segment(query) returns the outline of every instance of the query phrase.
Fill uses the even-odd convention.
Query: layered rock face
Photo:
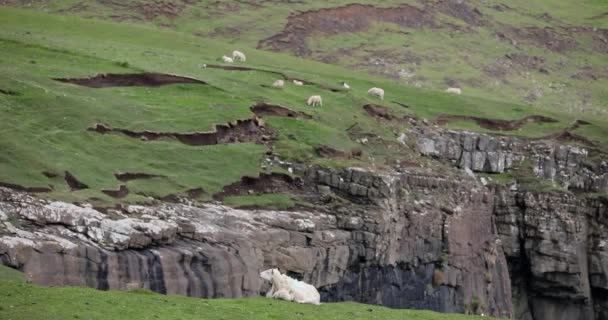
[[[84,285],[101,289],[120,289],[147,288],[158,292],[211,298],[259,296],[268,289],[258,276],[260,271],[272,267],[317,286],[325,302],[352,300],[401,308],[421,308],[447,312],[475,313],[529,320],[608,319],[608,198],[585,198],[566,191],[546,193],[526,191],[514,186],[485,186],[475,175],[448,168],[448,176],[419,169],[381,173],[354,168],[339,170],[293,165],[294,172],[302,178],[304,187],[318,197],[316,209],[305,211],[237,210],[220,205],[188,202],[159,204],[155,206],[134,206],[103,212],[87,207],[38,199],[0,187],[0,262],[25,271],[33,282],[45,285]],[[456,167],[476,172],[499,173],[526,162],[530,163],[534,173],[570,190],[605,191],[606,164],[591,168],[586,162],[587,151],[581,148],[536,142],[527,144],[518,139],[450,131],[415,136],[420,153]]]
[[[319,288],[324,301],[354,300],[402,308],[423,308],[453,312],[482,312],[506,316],[511,314],[511,295],[506,260],[495,234],[491,216],[492,196],[484,189],[475,189],[476,181],[468,181],[471,191],[459,192],[460,185],[444,178],[411,174],[379,175],[357,169],[334,172],[311,169],[306,172],[307,179],[330,187],[334,192],[327,209],[322,212],[286,212],[259,210],[247,211],[209,204],[164,204],[154,207],[130,206],[123,212],[102,213],[93,209],[57,202],[48,202],[2,189],[0,197],[4,234],[0,239],[0,258],[2,263],[25,271],[34,283],[49,285],[84,285],[102,289],[148,288],[158,292],[215,298],[257,296],[266,290],[258,276],[261,270],[276,267]],[[338,199],[350,199],[346,206]]]

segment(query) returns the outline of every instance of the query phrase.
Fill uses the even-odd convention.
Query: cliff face
[[[121,211],[100,212],[91,208],[38,199],[0,188],[0,262],[28,273],[33,282],[48,285],[84,285],[102,289],[148,288],[159,292],[204,297],[243,297],[261,295],[266,289],[257,275],[262,269],[276,267],[319,288],[324,301],[353,300],[401,308],[424,308],[449,312],[482,313],[519,319],[608,319],[608,252],[606,230],[608,226],[608,200],[586,199],[567,192],[542,193],[520,190],[516,185],[509,187],[485,186],[472,174],[439,175],[417,170],[382,174],[353,168],[338,171],[314,167],[295,166],[295,172],[302,177],[304,185],[318,195],[324,205],[310,211],[239,210],[213,204],[183,203],[163,203],[156,206],[130,206]],[[583,165],[587,153],[585,149],[541,144],[530,146],[518,140],[465,133],[441,132],[416,137],[421,153],[471,171],[500,172],[529,159],[540,177],[548,173],[557,185],[600,191],[606,174]]]

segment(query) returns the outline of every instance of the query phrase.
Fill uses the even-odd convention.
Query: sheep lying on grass
[[[343,87],[343,88],[348,89],[350,89],[350,86],[345,82],[341,82],[341,83]]]
[[[272,86],[276,88],[283,88],[284,86],[284,81],[282,80],[276,80],[273,84]]]
[[[374,87],[370,89],[369,88],[368,93],[369,95],[379,97],[382,101],[384,97],[384,90],[380,88]]]
[[[303,303],[319,305],[320,303],[320,294],[314,286],[282,274],[276,269],[269,269],[260,273],[260,277],[265,280],[270,281],[272,285],[271,289],[266,293],[266,297],[280,299],[299,303]]]
[[[297,86],[302,86],[303,84],[303,82],[302,81],[294,80],[293,79],[293,84]]]
[[[460,90],[462,89],[458,88],[451,87],[445,90],[446,93],[451,93],[460,95],[462,91]]]
[[[321,96],[317,95],[313,95],[315,96],[310,96],[307,101],[307,105],[310,106],[316,107],[317,106],[322,106],[322,100]]]
[[[232,58],[225,55],[222,58],[223,62],[228,63],[232,63],[235,61]]]
[[[238,61],[245,62],[246,60],[246,56],[241,52],[237,50],[234,50],[232,53],[232,58],[234,61]]]

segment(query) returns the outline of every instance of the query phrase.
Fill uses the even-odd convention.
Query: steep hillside
[[[254,50],[245,50],[250,58],[236,70],[218,65],[217,58],[236,47],[171,31],[45,15],[10,9],[1,9],[3,29],[0,33],[3,49],[0,65],[1,110],[5,125],[0,143],[4,151],[0,156],[0,181],[6,186],[37,192],[46,197],[92,202],[99,205],[116,202],[145,201],[146,197],[163,198],[178,194],[203,199],[210,199],[243,176],[286,171],[267,161],[268,156],[314,164],[390,168],[396,160],[418,162],[416,154],[395,139],[409,126],[408,117],[427,118],[445,126],[539,138],[562,138],[600,146],[605,143],[607,124],[600,118],[583,115],[577,118],[555,112],[544,112],[545,118],[522,118],[535,114],[533,108],[490,100],[407,87],[395,82],[352,72],[344,69]],[[307,83],[303,86],[288,85],[282,90],[269,86],[277,79],[300,79]],[[325,101],[322,109],[305,106],[306,97],[319,93]],[[365,91],[374,86],[385,88],[385,101],[368,96]],[[73,79],[95,77],[102,74],[131,74],[125,77],[100,77],[84,81]],[[358,144],[365,136],[381,143]],[[348,82],[353,90],[340,89],[339,81]],[[518,120],[506,126],[495,121]],[[575,119],[584,120],[583,125],[572,125]],[[284,108],[301,114],[284,114]],[[217,196],[236,195],[231,191]],[[279,203],[289,200],[280,196]]]
[[[201,39],[214,38],[245,46],[283,52],[376,73],[412,86],[442,90],[448,87],[462,87],[467,94],[533,105],[548,110],[560,110],[575,115],[583,113],[606,118],[608,110],[608,71],[605,64],[608,54],[608,3],[599,0],[573,1],[564,0],[554,1],[479,1],[444,0],[432,1],[340,1],[191,1],[185,0],[165,1],[36,1],[4,0],[5,4],[33,8],[48,12],[150,24],[195,34]]]
[[[396,308],[427,309],[444,312],[478,314],[526,320],[600,320],[608,317],[608,137],[608,119],[600,112],[568,112],[568,94],[552,96],[565,104],[554,108],[521,104],[515,87],[507,86],[501,94],[464,85],[462,96],[443,92],[444,84],[425,89],[406,85],[404,81],[252,47],[263,39],[263,49],[286,50],[317,59],[323,55],[314,46],[338,50],[336,44],[310,41],[376,31],[380,19],[405,36],[442,37],[442,28],[479,32],[498,25],[486,11],[510,12],[517,4],[467,11],[470,5],[446,3],[401,5],[399,10],[359,5],[293,14],[284,32],[276,28],[291,9],[283,2],[167,2],[32,2],[34,8],[118,19],[117,13],[133,20],[122,23],[4,7],[0,9],[0,263],[23,271],[32,283],[51,286],[85,286],[103,290],[147,289],[161,293],[207,298],[250,298],[262,296],[269,289],[258,274],[271,266],[317,287],[323,302],[354,301]],[[204,5],[220,6],[204,26],[259,21],[268,34],[260,37],[260,28],[242,28],[242,37],[220,32],[212,40],[210,29],[196,35],[188,12]],[[63,292],[67,296],[96,294],[82,289],[43,289],[23,284],[0,290],[48,296]],[[576,24],[603,3],[588,2],[569,21],[565,16],[572,7],[565,4],[550,15]],[[203,305],[227,305],[223,315],[241,302],[210,302],[175,297],[174,303],[196,309]],[[420,64],[420,74],[431,65],[439,71],[427,81],[444,81],[441,68],[459,68],[462,64],[437,59],[433,65]],[[334,29],[308,30],[311,21],[333,21],[337,9],[345,17]],[[348,304],[322,307],[323,317],[362,310]],[[462,53],[461,45],[474,49],[469,36],[461,42],[423,41],[418,45],[440,44]],[[246,52],[247,62],[223,63],[220,58],[236,49]],[[565,54],[582,57],[574,42],[551,41],[548,50],[566,45]],[[65,308],[51,309],[46,302],[30,309],[63,318]],[[97,297],[138,301],[139,295],[112,292]],[[279,305],[276,315],[309,310],[307,306]],[[578,95],[590,89],[595,100],[601,79],[581,89],[573,82]],[[366,94],[371,86],[385,89],[384,100]],[[605,56],[589,51],[581,59],[595,64]],[[378,308],[379,317],[401,317],[405,313]],[[323,106],[306,106],[311,95],[322,95]],[[252,308],[265,307],[266,300],[255,299],[242,302]],[[252,7],[236,19],[223,4],[233,9]],[[167,12],[172,28],[154,26]],[[510,59],[535,62],[539,59],[512,54]],[[277,79],[285,82],[283,89],[271,86]],[[295,2],[300,9],[311,9],[306,2]],[[327,2],[321,6],[345,6],[340,2]],[[483,52],[470,61],[485,61]],[[476,74],[468,66],[462,75]]]

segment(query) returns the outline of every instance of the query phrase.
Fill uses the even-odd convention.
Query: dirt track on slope
[[[139,73],[135,74],[102,74],[88,78],[56,78],[52,80],[94,88],[117,87],[139,86],[146,87],[155,87],[172,84],[207,84],[206,82],[199,80],[180,76],[156,73]]]

